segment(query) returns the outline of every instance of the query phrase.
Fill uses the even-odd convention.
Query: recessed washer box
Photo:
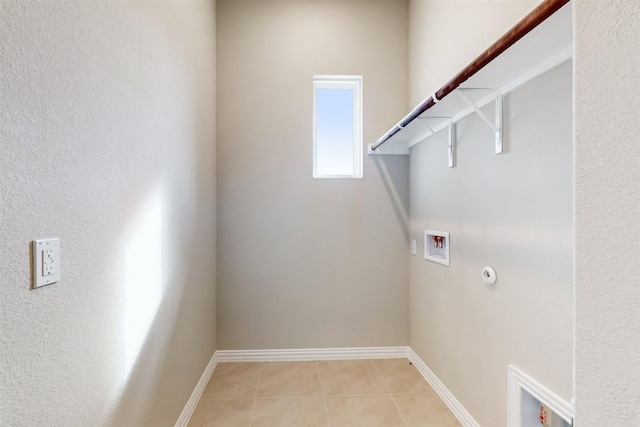
[[[448,232],[429,230],[424,230],[424,255],[425,259],[448,266],[450,265],[449,260],[449,254],[450,240]]]

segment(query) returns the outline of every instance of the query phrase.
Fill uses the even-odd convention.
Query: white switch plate
[[[416,256],[417,254],[417,243],[416,239],[412,239],[411,242],[411,249],[412,255]]]
[[[54,239],[36,240],[32,241],[32,258],[33,274],[32,289],[55,283],[60,280],[60,249],[59,238]]]

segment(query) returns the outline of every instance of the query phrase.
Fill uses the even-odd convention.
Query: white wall
[[[0,100],[0,194],[0,424],[9,426],[76,425],[160,426],[173,425],[215,349],[215,5],[204,1],[121,2],[35,1],[22,0],[0,2]],[[62,278],[58,284],[30,291],[29,243],[33,238],[61,238]]]
[[[451,264],[449,268],[423,260],[423,256],[413,257],[410,266],[410,345],[482,426],[500,426],[506,423],[507,365],[514,364],[569,401],[572,396],[573,345],[573,239],[572,65],[568,63],[530,82],[506,98],[505,113],[506,153],[495,156],[492,131],[475,115],[458,123],[457,168],[448,169],[446,149],[440,142],[430,140],[413,147],[411,158],[410,235],[421,243],[423,230],[432,229],[451,232]],[[410,98],[416,103],[438,88],[535,7],[535,2],[457,1],[417,1],[410,3]],[[492,265],[498,273],[498,283],[492,287],[482,283],[480,272],[485,265]],[[489,106],[484,110],[491,118],[493,107]]]
[[[478,116],[470,116],[457,124],[457,167],[448,169],[446,146],[430,139],[414,147],[411,156],[411,236],[420,242],[425,229],[451,232],[450,267],[423,260],[423,256],[413,257],[410,266],[410,345],[482,426],[498,426],[506,423],[507,366],[514,364],[567,400],[572,398],[573,260],[571,63],[542,76],[509,95],[505,100],[506,152],[500,155],[494,153],[493,133]],[[481,280],[481,269],[488,265],[495,268],[498,278],[496,285],[488,286]],[[492,107],[484,111],[491,117]]]
[[[411,108],[441,87],[541,2],[541,0],[409,0],[409,98]]]
[[[575,25],[575,133],[576,283],[576,365],[575,370],[576,426],[640,426],[640,222],[640,108],[640,3],[635,0],[615,0],[606,2],[590,0],[573,1]]]
[[[364,112],[364,143],[373,142],[407,111],[407,3],[402,1],[287,2],[223,2],[218,3],[218,204],[219,208],[218,335],[221,349],[334,347],[406,345],[408,340],[408,271],[406,225],[408,186],[407,158],[364,159],[364,179],[312,179],[312,79],[314,74],[363,74]]]

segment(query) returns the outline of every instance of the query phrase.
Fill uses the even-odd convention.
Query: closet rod
[[[544,0],[543,2],[462,70],[440,89],[417,106],[397,124],[380,138],[371,148],[372,152],[382,145],[407,125],[433,106],[492,61],[571,0]]]

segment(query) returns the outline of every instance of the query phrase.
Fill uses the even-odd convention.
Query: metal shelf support
[[[503,95],[496,91],[496,96],[494,101],[495,105],[495,117],[493,122],[482,112],[479,106],[464,93],[465,90],[479,90],[477,89],[457,89],[456,91],[459,95],[478,115],[493,131],[495,135],[495,153],[500,155],[503,151]],[[490,89],[478,89],[481,90],[492,90]]]
[[[447,146],[448,150],[448,166],[451,168],[455,167],[456,163],[456,145],[455,124],[451,117],[446,117],[448,124],[448,138],[446,140],[439,135],[436,130],[427,123],[427,119],[440,118],[442,117],[419,117],[419,122],[439,140]]]

